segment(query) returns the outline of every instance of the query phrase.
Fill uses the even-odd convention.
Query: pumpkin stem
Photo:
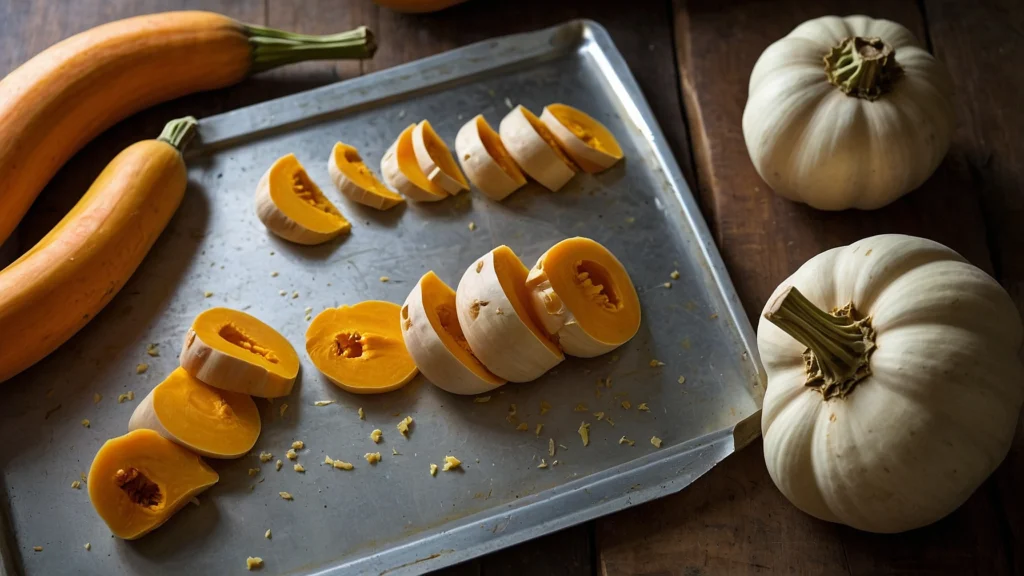
[[[183,152],[185,148],[194,136],[198,122],[195,117],[188,116],[170,121],[166,124],[157,140],[166,142],[175,148],[180,152]]]
[[[790,286],[775,298],[764,317],[808,348],[803,352],[807,373],[806,385],[817,389],[826,401],[836,396],[844,398],[857,383],[871,373],[869,359],[875,347],[873,330],[870,317],[857,319],[852,302],[830,314],[813,305],[796,287]]]
[[[248,35],[253,57],[252,73],[262,72],[282,65],[311,60],[356,59],[370,58],[375,52],[377,47],[373,33],[365,26],[337,34],[320,36],[294,33],[253,25],[244,25],[244,31]]]
[[[874,100],[891,90],[894,84],[903,74],[903,69],[896,61],[894,48],[877,37],[857,37],[844,38],[838,45],[834,46],[824,58],[825,69],[829,82],[848,95],[868,100]]]

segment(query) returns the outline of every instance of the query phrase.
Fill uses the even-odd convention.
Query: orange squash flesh
[[[430,158],[437,167],[449,180],[454,182],[461,190],[468,190],[469,186],[467,181],[447,145],[434,129],[428,120],[422,120],[419,127],[422,132],[425,149]],[[431,174],[426,175],[431,179]],[[452,193],[449,189],[445,192]]]
[[[302,244],[316,244],[349,232],[352,226],[311,179],[294,154],[287,154],[276,161],[262,178],[257,189],[257,215],[272,232],[287,240]]]
[[[335,384],[347,391],[359,394],[381,393],[399,389],[414,378],[418,372],[416,365],[405,346],[400,327],[400,306],[394,303],[379,301],[366,301],[355,305],[323,310],[312,322],[306,332],[306,350],[315,366]]]
[[[215,458],[236,458],[248,452],[256,442],[261,430],[261,424],[259,412],[253,399],[248,395],[214,388],[199,381],[179,367],[151,391],[149,395],[138,406],[129,423],[129,430],[140,428],[150,428],[160,432],[163,436],[204,456]]]
[[[476,122],[479,132],[480,139],[484,146],[489,156],[494,159],[501,169],[517,183],[522,184],[526,184],[526,178],[521,170],[502,143],[499,135],[487,122],[482,115],[477,117]]]
[[[350,181],[339,186],[339,190],[352,201],[381,210],[387,210],[405,201],[401,195],[390,190],[381,182],[377,178],[362,159],[356,148],[338,141],[332,150],[329,168],[337,186],[339,178],[335,178],[334,168],[346,179]]]
[[[319,58],[348,58],[369,57],[375,49],[372,36],[365,28],[328,39],[296,35],[242,24],[223,15],[198,10],[145,15],[104,24],[61,41],[30,59],[0,81],[0,245],[6,240],[44,186],[76,151],[115,123],[153,105],[196,92],[211,90],[236,84],[251,73],[294,62]]]
[[[557,356],[561,356],[562,352],[541,327],[540,321],[530,302],[531,297],[527,285],[527,279],[529,271],[512,249],[503,245],[495,249],[493,260],[496,274],[503,291],[511,303],[518,317],[543,344]]]
[[[87,484],[90,499],[96,511],[116,537],[130,540],[138,538],[159,527],[197,495],[216,483],[220,477],[199,456],[161,436],[153,430],[143,429],[106,441],[96,455],[90,467]]]
[[[429,323],[448,351],[457,358],[459,362],[481,379],[498,387],[505,382],[487,369],[472,352],[459,323],[456,308],[456,292],[431,271],[421,278],[421,284],[423,304]]]
[[[544,274],[527,282],[527,288],[531,290],[538,287],[540,277],[549,281],[555,300],[547,301],[545,305],[549,311],[561,306],[565,307],[582,330],[597,340],[603,342],[623,342],[635,335],[640,323],[640,306],[638,297],[629,275],[618,259],[602,245],[590,239],[577,237],[561,241],[545,253],[536,266]]]
[[[298,356],[289,342],[273,328],[247,313],[227,308],[212,308],[198,315],[187,333],[180,358],[181,367],[194,377],[206,384],[220,389],[263,397],[280,397],[290,393],[300,367]]]
[[[434,196],[447,197],[447,192],[442,188],[427,178],[420,168],[415,156],[412,133],[415,128],[415,124],[409,126],[400,134],[397,144],[396,153],[400,169],[403,175],[415,185]]]
[[[574,162],[563,150],[557,139],[539,117],[524,107],[522,107],[523,114],[530,124],[561,160],[573,171],[578,171],[578,168]]]

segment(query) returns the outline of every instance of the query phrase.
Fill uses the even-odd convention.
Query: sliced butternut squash
[[[286,339],[271,327],[249,314],[228,308],[212,308],[198,315],[186,335],[180,358],[180,366],[194,377],[209,385],[220,389],[268,398],[285,396],[290,393],[299,370],[299,359],[294,349]]]
[[[294,154],[289,154],[277,160],[260,179],[256,193],[256,213],[267,229],[279,237],[299,244],[310,245],[322,243],[350,231],[350,224],[341,213],[324,195],[320,189],[310,178]]]
[[[199,456],[163,437],[153,430],[140,429],[105,442],[96,455],[90,467],[87,485],[90,500],[96,511],[116,537],[128,540],[136,539],[159,527],[197,495],[216,483],[220,477]]]
[[[544,123],[525,107],[519,105],[507,114],[500,123],[499,130],[501,141],[512,157],[524,172],[552,191],[560,190],[575,174],[577,169],[570,158],[561,150],[556,139]]]
[[[565,359],[563,353],[544,331],[536,318],[526,286],[529,270],[508,246],[499,246],[470,265],[462,277],[456,292],[456,307],[460,326],[474,355],[495,375],[513,382],[524,382],[536,379]]]
[[[399,389],[413,379],[419,372],[406,347],[401,333],[399,304],[381,301],[365,301],[355,305],[323,310],[312,322],[306,332],[306,350],[314,364],[328,379],[344,390],[359,394],[383,393]]]
[[[580,110],[564,104],[551,104],[544,108],[541,119],[567,154],[587,173],[596,173],[607,169],[623,158],[623,152],[613,134],[601,123]]]
[[[356,148],[338,141],[334,147],[328,161],[328,170],[332,180],[340,192],[350,200],[380,210],[386,210],[404,202],[404,198],[388,189],[376,177],[363,161]]]
[[[639,300],[630,278],[621,262],[605,247],[591,239],[576,237],[559,242],[542,255],[528,276],[526,284],[535,313],[548,334],[552,335],[566,354],[581,357],[593,357],[613,350],[633,337],[639,328],[641,316]]]
[[[527,180],[502,143],[499,136],[487,122],[483,115],[478,115],[462,126],[457,134],[455,142],[456,152],[462,167],[470,181],[482,192],[494,201],[500,201],[525,184]]]
[[[448,147],[435,131],[427,120],[423,120],[413,129],[413,146],[416,159],[421,171],[426,175],[429,180],[442,188],[452,196],[470,188],[465,177],[454,160]]]
[[[412,135],[416,125],[412,123],[403,131],[392,145],[386,152],[381,161],[381,173],[388,185],[397,190],[408,199],[420,202],[433,202],[442,200],[448,197],[448,193],[442,188],[427,178],[420,168],[415,155]]]
[[[158,432],[162,436],[203,456],[214,458],[237,458],[248,452],[254,445],[261,431],[260,415],[253,399],[249,395],[218,389],[204,384],[179,367],[151,391],[136,408],[129,421],[129,430],[150,429]]]
[[[455,292],[431,271],[422,277],[406,300],[400,312],[402,333],[407,348],[419,369],[427,379],[440,388],[456,394],[475,394],[489,391],[505,383],[503,379],[490,372],[473,354],[458,321]]]

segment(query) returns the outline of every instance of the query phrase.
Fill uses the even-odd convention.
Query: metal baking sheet
[[[751,330],[700,213],[644,97],[605,31],[595,22],[575,21],[555,28],[483,42],[399,67],[202,120],[199,141],[188,156],[190,183],[184,203],[140,269],[105,311],[55,354],[4,386],[0,418],[5,537],[1,547],[6,571],[33,574],[118,574],[241,573],[248,555],[265,559],[264,574],[420,574],[680,490],[755,436],[763,383]],[[610,355],[588,360],[570,358],[535,383],[505,385],[486,404],[444,393],[419,377],[402,391],[376,396],[351,396],[328,383],[304,356],[305,312],[377,298],[401,303],[424,271],[433,270],[454,286],[473,259],[504,242],[530,263],[555,242],[577,234],[595,238],[621,257],[639,290],[644,319],[637,337]],[[142,397],[176,366],[179,344],[194,315],[213,305],[244,309],[278,328],[304,357],[299,382],[290,397],[272,403],[258,400],[265,425],[253,453],[235,461],[212,461],[221,481],[153,534],[132,543],[113,538],[88,501],[87,491],[71,489],[105,439],[125,433],[130,414]],[[556,194],[531,184],[498,205],[474,191],[432,205],[411,204],[381,213],[345,201],[332,189],[326,168],[327,154],[337,139],[356,145],[373,168],[404,126],[426,117],[449,142],[463,122],[480,112],[495,126],[513,103],[538,111],[553,101],[576,105],[605,123],[621,142],[627,159],[603,174],[578,176]],[[259,177],[276,158],[292,151],[354,224],[350,237],[314,247],[294,246],[268,234],[253,213],[253,192]],[[294,439],[305,440],[304,474],[257,463],[261,450],[281,459]],[[450,453],[462,459],[463,471],[429,476],[428,467]],[[325,454],[357,464],[350,473],[324,467]],[[407,414],[416,418],[410,439],[401,438],[394,425]],[[584,448],[576,431],[582,421],[591,423],[591,444]],[[519,431],[506,418],[512,404],[529,431]],[[371,468],[361,457],[367,451],[382,451],[383,462]],[[374,446],[367,436],[376,427],[384,431],[385,442]],[[118,404],[118,394],[134,391],[136,400]],[[548,438],[565,447],[549,457]],[[146,355],[150,343],[159,343],[160,357]],[[282,489],[295,495],[291,503],[277,497]],[[652,435],[664,439],[661,450],[650,445]],[[541,457],[559,464],[538,470]],[[618,442],[623,435],[637,442],[633,447]]]

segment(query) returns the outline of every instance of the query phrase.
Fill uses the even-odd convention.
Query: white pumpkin
[[[919,45],[910,30],[894,22],[859,16],[828,16],[804,22],[764,51],[752,70],[742,124],[747,150],[760,176],[777,194],[822,210],[873,209],[883,206],[922,184],[933,173],[948,150],[954,127],[951,80],[945,67]]]
[[[777,289],[766,306],[758,328],[758,348],[769,379],[762,412],[765,462],[773,481],[790,501],[809,515],[868,531],[886,533],[900,532],[933,523],[959,507],[997,467],[1009,450],[1024,397],[1024,369],[1017,354],[1023,341],[1020,317],[1008,295],[997,282],[942,244],[910,236],[880,235],[824,252],[808,261]],[[849,316],[825,313],[851,304]]]

